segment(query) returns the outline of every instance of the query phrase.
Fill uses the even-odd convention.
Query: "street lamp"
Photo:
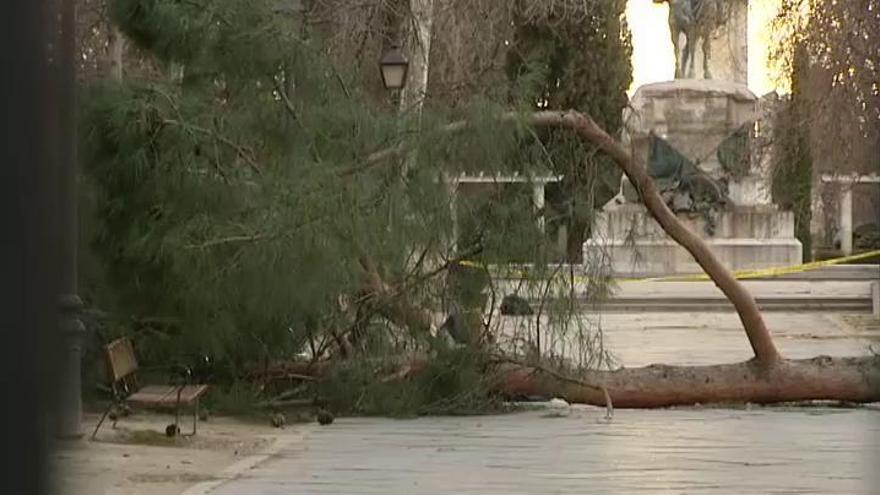
[[[395,44],[385,53],[380,61],[380,71],[385,88],[391,90],[401,90],[405,85],[409,62],[400,50],[399,46]]]

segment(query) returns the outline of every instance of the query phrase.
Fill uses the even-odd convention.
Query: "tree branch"
[[[210,136],[216,139],[227,146],[233,149],[239,157],[246,161],[251,168],[257,173],[261,173],[260,167],[253,156],[253,152],[249,150],[245,147],[222,135],[216,132],[206,128],[174,119],[165,119],[161,122],[166,125],[171,125]]]
[[[668,235],[689,252],[701,267],[731,302],[737,311],[757,360],[763,366],[771,366],[781,359],[754,298],[713,253],[707,244],[683,224],[667,206],[644,165],[638,162],[617,142],[602,129],[587,115],[574,111],[541,111],[530,114],[504,113],[497,118],[498,123],[520,122],[537,127],[551,127],[568,129],[574,132],[583,140],[592,144],[610,156],[637,189],[648,211]],[[355,172],[374,166],[383,160],[395,156],[406,149],[402,143],[393,147],[373,153],[366,160]],[[438,131],[449,133],[460,132],[474,124],[463,120],[444,125]]]

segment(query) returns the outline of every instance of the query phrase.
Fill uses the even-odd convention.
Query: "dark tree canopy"
[[[622,127],[623,110],[628,103],[627,90],[632,83],[631,38],[624,19],[625,1],[593,1],[582,11],[551,11],[537,17],[522,1],[515,12],[513,24],[515,28],[507,59],[507,74],[513,81],[536,71],[540,75],[532,82],[535,93],[532,97],[535,109],[575,109],[591,115],[597,123],[613,135],[618,135]],[[566,225],[568,232],[567,260],[575,261],[581,260],[581,247],[588,233],[594,209],[599,208],[618,193],[621,174],[608,159],[564,132],[549,131],[540,136],[547,149],[555,172],[564,176],[563,183],[548,190],[555,220],[550,224],[555,227]]]

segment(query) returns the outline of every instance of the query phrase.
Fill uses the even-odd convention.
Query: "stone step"
[[[727,300],[718,298],[687,299],[675,298],[651,298],[625,297],[610,300],[594,307],[596,311],[611,312],[717,312],[734,311],[734,307]],[[758,298],[756,301],[762,311],[859,313],[870,313],[872,309],[871,299],[867,297],[782,297],[780,298]]]
[[[880,280],[880,265],[867,265],[860,264],[856,265],[835,265],[807,271],[776,276],[759,277],[748,279],[758,281],[799,281],[873,281]],[[628,273],[618,275],[622,278],[650,278],[655,275],[644,273]]]

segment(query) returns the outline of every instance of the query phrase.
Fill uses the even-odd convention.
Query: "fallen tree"
[[[354,403],[365,397],[363,385],[388,384],[387,395],[400,396],[399,381],[422,381],[438,393],[423,395],[425,401],[490,390],[512,394],[535,391],[590,403],[644,406],[755,399],[766,402],[806,399],[874,400],[877,394],[875,360],[786,362],[780,355],[753,299],[699,238],[678,221],[660,197],[645,168],[589,117],[577,112],[497,113],[511,101],[506,95],[454,111],[469,118],[435,129],[426,123],[445,121],[451,108],[412,120],[420,132],[408,132],[411,115],[389,115],[359,86],[360,76],[335,65],[315,43],[302,43],[307,19],[259,6],[213,1],[203,5],[167,1],[113,0],[110,14],[132,43],[175,69],[174,77],[96,85],[84,94],[84,161],[95,188],[95,250],[107,267],[108,300],[129,314],[174,316],[181,334],[150,341],[159,360],[176,355],[213,353],[215,363],[232,363],[224,376],[240,377],[241,365],[255,360],[264,364],[256,373],[270,380],[311,381],[339,372]],[[513,242],[524,252],[539,252],[545,238],[481,215],[480,207],[469,213],[479,237],[450,247],[444,239],[458,236],[448,193],[437,180],[461,163],[479,164],[493,172],[507,170],[509,156],[521,157],[525,173],[538,172],[524,133],[512,132],[515,126],[568,131],[603,152],[630,178],[649,211],[667,233],[689,251],[736,308],[755,356],[751,362],[715,368],[650,368],[604,372],[548,366],[538,347],[523,345],[524,364],[494,357],[505,347],[478,338],[458,349],[430,336],[446,300],[456,296],[443,277],[455,263],[449,256],[474,247],[484,250],[480,263],[501,259]],[[311,369],[275,369],[269,363],[301,355],[308,347],[314,362]],[[472,325],[472,307],[467,304],[456,318]],[[573,295],[557,322],[577,311]],[[367,154],[382,143],[395,143],[386,150]],[[396,165],[397,170],[377,170],[380,163]],[[573,365],[589,370],[595,360]],[[523,103],[540,96],[523,94]],[[528,255],[541,264],[544,256]]]
[[[804,360],[780,360],[768,369],[755,360],[741,363],[704,366],[675,366],[659,365],[611,371],[589,371],[577,374],[577,378],[547,369],[528,366],[506,366],[501,375],[498,391],[510,396],[532,396],[536,395],[564,397],[570,402],[605,406],[604,390],[608,390],[616,408],[649,408],[714,403],[752,403],[763,404],[820,400],[829,400],[857,403],[866,403],[880,400],[880,361],[877,357],[849,358],[836,358],[821,356]]]
[[[719,403],[744,403],[767,404],[824,400],[851,403],[867,403],[880,401],[880,356],[838,358],[823,356],[800,360],[780,360],[768,369],[754,360],[739,363],[702,366],[673,366],[658,364],[631,369],[623,368],[611,371],[589,370],[578,373],[533,363],[519,362],[498,356],[490,361],[485,371],[491,378],[491,390],[499,395],[513,399],[527,397],[561,397],[570,402],[606,407],[629,408],[651,408]],[[280,379],[298,378],[311,381],[328,376],[339,362],[325,361],[317,363],[285,363],[255,373],[265,378],[274,375]],[[376,374],[385,382],[408,379],[424,371],[430,361],[424,356],[416,356],[394,363],[395,371],[389,371],[389,363],[375,363]]]
[[[752,360],[743,363],[708,366],[679,366],[653,365],[641,368],[606,371],[591,370],[570,374],[538,365],[502,363],[498,369],[497,392],[511,396],[535,395],[564,397],[571,402],[608,406],[609,395],[618,408],[646,408],[703,403],[773,403],[816,400],[833,400],[862,403],[880,401],[880,357],[834,358],[823,356],[805,360],[786,360],[779,353],[753,296],[718,259],[704,241],[685,226],[667,206],[644,166],[585,114],[574,111],[561,112],[545,111],[525,116],[511,113],[499,117],[502,123],[525,121],[528,125],[569,129],[610,156],[636,188],[649,212],[668,235],[687,250],[735,307],[755,356]],[[377,152],[368,157],[367,165],[373,165],[403,150],[398,147]],[[469,128],[470,122],[460,121],[443,126],[443,132],[460,132]],[[408,373],[416,372],[417,366],[407,364]]]

